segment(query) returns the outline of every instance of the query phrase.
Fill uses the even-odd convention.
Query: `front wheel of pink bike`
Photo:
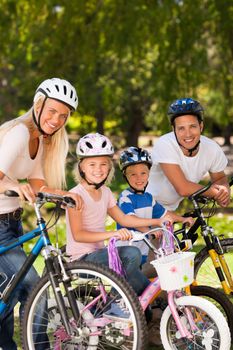
[[[24,316],[21,326],[21,341],[25,350],[43,350],[47,349],[60,350],[100,350],[104,349],[113,350],[146,350],[147,330],[144,314],[138,298],[126,280],[121,277],[109,269],[103,266],[86,262],[79,261],[65,265],[66,278],[63,281],[63,274],[58,272],[56,277],[59,287],[54,289],[49,277],[48,273],[43,276],[32,292],[25,306]],[[79,317],[75,319],[69,297],[68,292],[74,296],[79,312]],[[58,288],[64,303],[62,307],[57,304],[55,291]],[[66,326],[61,313],[65,314],[65,319],[71,331],[69,334],[66,330]],[[116,314],[117,311],[122,311],[122,317]]]
[[[166,308],[162,316],[160,327],[162,344],[165,350],[212,350],[216,349],[221,350],[230,350],[231,342],[231,338],[229,328],[226,320],[221,312],[217,307],[207,300],[194,296],[184,296],[179,298],[175,301],[180,319],[181,319],[182,323],[192,335],[191,339],[186,338],[182,338],[175,321],[171,313],[169,306]],[[195,324],[195,327],[192,326],[187,316],[187,309],[191,312],[192,318]]]

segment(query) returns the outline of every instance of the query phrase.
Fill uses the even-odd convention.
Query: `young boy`
[[[155,218],[159,219],[164,218],[165,222],[167,214],[173,221],[192,223],[192,218],[184,218],[172,212],[168,212],[162,205],[160,205],[150,193],[145,191],[148,183],[149,173],[152,163],[151,157],[147,150],[136,147],[130,147],[121,153],[120,158],[120,168],[124,177],[130,186],[119,195],[118,205],[125,214],[132,216],[144,218]],[[149,343],[156,346],[161,345],[159,322],[162,312],[158,303],[152,306],[153,312],[153,316],[152,321],[148,324],[149,334]],[[141,264],[143,274],[148,277],[152,277],[156,275],[156,271],[149,261],[154,259],[153,253],[148,257],[149,247],[142,241],[132,243],[141,251],[142,257]],[[149,231],[153,226],[138,227],[135,225],[135,230],[142,232]],[[118,241],[116,245],[121,246],[130,244],[126,241]],[[163,233],[158,231],[155,234],[155,238],[159,238]],[[159,297],[161,305],[165,302]],[[118,223],[118,229],[121,227]],[[155,240],[152,244],[156,244]],[[158,297],[156,302],[158,302]]]
[[[120,168],[124,177],[130,186],[120,194],[118,204],[121,210],[128,215],[134,215],[143,218],[161,218],[168,214],[172,219],[173,221],[182,222],[189,222],[190,225],[192,220],[191,218],[184,218],[172,212],[167,211],[162,205],[160,205],[150,193],[145,191],[148,183],[149,173],[152,163],[151,157],[147,150],[136,147],[130,147],[121,153],[120,158]],[[141,250],[142,258],[142,266],[147,260],[149,247],[142,241],[132,243]],[[145,227],[135,227],[134,229],[141,232],[149,231],[152,227],[147,226]],[[125,245],[130,244],[127,242],[120,242],[119,240],[118,245]],[[157,231],[155,234],[156,239],[160,237],[161,233]],[[153,272],[152,265],[149,270]],[[144,271],[147,275],[149,271]],[[117,228],[121,228],[119,224]]]

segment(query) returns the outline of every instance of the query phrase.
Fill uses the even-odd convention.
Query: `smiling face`
[[[140,164],[131,165],[127,167],[125,171],[125,175],[131,187],[139,191],[143,191],[147,184],[149,175],[149,170],[148,166],[144,163],[138,163]]]
[[[200,139],[200,136],[203,129],[203,122],[199,122],[198,118],[196,116],[192,115],[183,115],[185,116],[180,116],[175,119],[174,124],[174,131],[176,134],[177,139],[180,145],[184,147],[184,149],[191,149],[196,146],[196,145]]]
[[[61,128],[65,123],[70,114],[70,110],[69,107],[64,104],[63,103],[53,99],[48,98],[45,103],[43,109],[40,119],[40,125],[42,129],[45,133],[49,135],[52,134]],[[38,118],[41,108],[41,106],[37,106],[36,110],[35,111],[36,117]]]
[[[99,157],[95,157],[85,158],[81,161],[80,166],[85,175],[85,180],[86,178],[88,182],[98,184],[105,180],[109,173],[111,164],[110,158],[106,156],[101,156]]]

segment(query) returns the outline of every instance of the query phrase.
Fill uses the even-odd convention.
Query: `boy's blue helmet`
[[[123,151],[120,155],[120,160],[119,162],[120,170],[124,172],[127,167],[134,164],[144,163],[148,165],[149,169],[150,168],[152,164],[152,160],[150,155],[148,151],[140,148],[138,147],[129,147],[129,148]]]
[[[176,117],[184,115],[196,115],[199,121],[203,121],[203,118],[204,110],[200,103],[197,101],[191,98],[184,98],[182,99],[178,99],[173,102],[172,103],[169,107],[168,110],[168,116],[171,123],[172,125]]]

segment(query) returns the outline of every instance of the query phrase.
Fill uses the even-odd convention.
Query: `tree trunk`
[[[230,140],[233,130],[232,126],[230,125],[226,126],[223,130],[224,144],[224,145],[228,145],[228,147],[231,143]]]
[[[129,114],[129,121],[127,127],[126,142],[126,146],[138,146],[138,139],[142,130],[143,126],[143,117],[141,109],[136,107],[137,106],[133,106],[132,111],[130,116]]]

